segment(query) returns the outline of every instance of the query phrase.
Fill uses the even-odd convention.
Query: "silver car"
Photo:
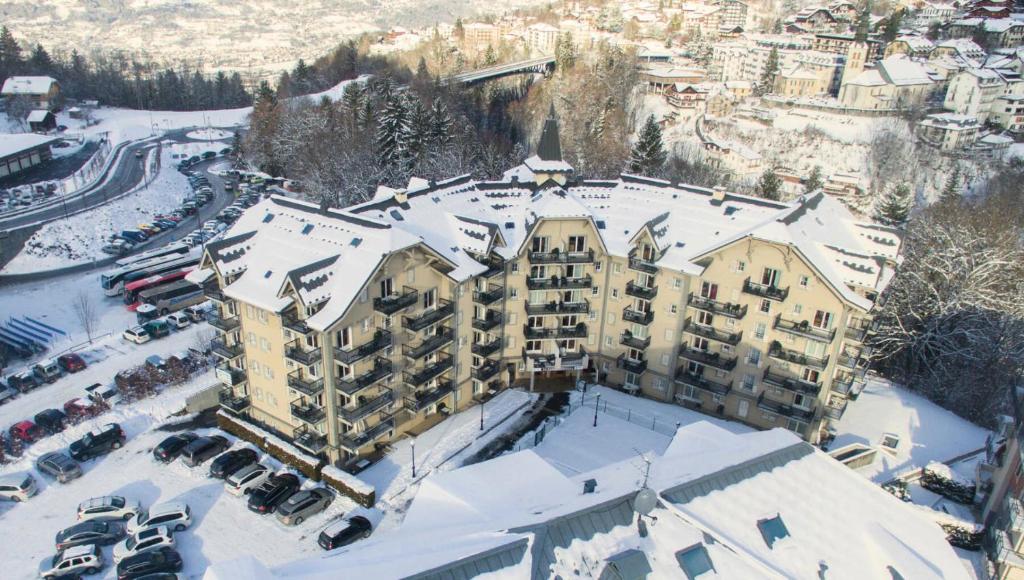
[[[334,500],[334,494],[323,487],[300,491],[292,495],[277,508],[276,515],[280,522],[286,525],[299,525],[306,519],[325,510]]]
[[[82,475],[82,471],[79,463],[64,453],[56,452],[51,452],[43,455],[37,460],[36,465],[37,469],[41,472],[56,478],[59,483],[67,483],[72,480],[76,479]]]

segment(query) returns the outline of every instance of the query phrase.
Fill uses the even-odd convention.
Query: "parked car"
[[[118,580],[165,580],[177,578],[176,572],[180,572],[183,566],[182,558],[177,551],[169,547],[164,547],[157,549],[137,554],[123,559],[117,566],[117,574]]]
[[[99,383],[94,383],[84,389],[85,395],[89,400],[107,407],[111,407],[122,402],[121,394],[115,385],[103,385]]]
[[[205,319],[210,308],[205,303],[203,304],[195,305],[185,308],[182,312],[186,314],[192,321],[197,323]]]
[[[143,324],[143,329],[152,337],[157,339],[165,337],[170,334],[170,327],[164,320],[152,320]]]
[[[12,437],[24,443],[32,443],[45,436],[45,432],[31,421],[21,421],[10,427],[9,432]]]
[[[144,327],[138,326],[125,330],[123,333],[123,338],[128,341],[137,344],[143,344],[150,341],[151,337],[148,331]]]
[[[334,494],[325,488],[316,488],[312,489],[299,491],[280,504],[276,512],[277,519],[285,525],[299,525],[307,519],[327,509],[334,499]]]
[[[297,476],[289,473],[284,473],[272,476],[249,494],[248,507],[251,511],[262,514],[272,513],[287,499],[299,489],[300,482]]]
[[[55,434],[63,431],[66,427],[68,419],[67,415],[62,411],[55,409],[47,409],[38,413],[34,417],[34,421],[36,425],[48,434]]]
[[[113,556],[115,563],[119,563],[126,558],[149,551],[157,550],[164,547],[174,548],[175,541],[171,532],[167,526],[158,526],[140,531],[130,536],[114,547]]]
[[[39,575],[46,580],[54,580],[60,578],[78,578],[84,574],[97,574],[104,565],[103,555],[99,547],[95,545],[82,545],[60,552],[53,557],[44,559],[39,566]]]
[[[57,479],[58,483],[67,483],[82,476],[82,472],[81,467],[78,462],[62,452],[51,452],[43,455],[36,460],[36,468],[41,472]]]
[[[69,446],[69,451],[72,458],[82,461],[108,453],[123,446],[126,440],[126,435],[122,428],[116,423],[110,423],[97,430],[91,432]]]
[[[330,550],[345,546],[358,540],[368,538],[372,532],[372,524],[368,519],[362,516],[353,516],[344,520],[334,523],[323,530],[319,536],[318,543],[324,550]]]
[[[225,479],[248,465],[255,464],[258,460],[258,453],[252,449],[247,448],[243,448],[225,452],[221,455],[213,460],[210,467],[210,476],[219,479]]]
[[[17,473],[0,476],[0,499],[16,502],[22,502],[32,497],[39,491],[37,482],[30,473]]]
[[[72,373],[80,371],[86,368],[87,365],[81,356],[75,353],[70,353],[59,356],[57,359],[59,365],[65,372]]]
[[[144,242],[148,240],[148,235],[143,232],[139,230],[124,230],[120,233],[120,237],[130,242],[136,243],[136,244]]]
[[[226,438],[218,435],[206,437],[201,437],[191,442],[181,453],[183,462],[186,466],[193,467],[200,465],[206,461],[225,451],[231,444]]]
[[[183,531],[192,524],[191,511],[188,505],[183,502],[169,502],[153,505],[147,510],[140,511],[127,522],[128,534],[137,534],[144,530],[163,526],[178,532]]]
[[[168,325],[177,330],[186,328],[191,325],[191,320],[186,313],[170,313],[164,319]]]
[[[96,520],[130,520],[141,511],[140,502],[129,500],[122,496],[103,496],[89,499],[79,504],[76,518],[81,521]]]
[[[158,461],[165,463],[169,463],[175,460],[190,443],[198,438],[197,434],[190,432],[186,432],[169,436],[153,449],[154,458]]]
[[[78,523],[62,530],[56,534],[55,542],[58,551],[81,545],[94,544],[106,546],[120,541],[126,535],[122,523],[101,521],[86,521]]]
[[[62,370],[56,359],[51,358],[42,361],[33,366],[33,372],[40,380],[49,383],[53,383],[62,376]]]
[[[41,383],[32,370],[25,370],[18,373],[11,375],[8,379],[9,386],[23,393],[25,393],[41,385]]]
[[[77,397],[68,401],[63,405],[64,411],[69,421],[76,423],[86,419],[95,417],[103,413],[104,408],[89,399],[81,397]]]
[[[12,399],[17,396],[18,392],[14,389],[5,385],[0,381],[0,405]]]
[[[264,483],[272,475],[272,471],[267,467],[261,464],[256,463],[244,467],[227,477],[225,481],[225,488],[227,492],[235,496],[246,495]]]

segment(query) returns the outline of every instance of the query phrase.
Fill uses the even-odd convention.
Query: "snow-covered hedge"
[[[257,446],[285,464],[298,470],[307,477],[316,481],[320,481],[320,470],[325,461],[318,458],[312,457],[275,435],[253,424],[237,420],[223,411],[218,411],[217,416],[217,422],[219,427],[241,439]]]
[[[909,491],[907,482],[901,479],[897,479],[882,485],[883,489],[887,491],[902,501],[906,502],[910,502],[912,499]]]
[[[949,466],[936,462],[931,462],[924,468],[921,479],[921,483],[923,487],[959,503],[968,505],[973,504],[976,490],[974,482],[952,470]]]
[[[322,481],[334,488],[341,493],[353,499],[365,507],[372,507],[375,502],[375,488],[354,476],[343,471],[331,465],[327,465],[321,469]]]
[[[938,524],[946,534],[947,542],[952,546],[974,551],[980,550],[985,530],[984,525],[964,520],[951,514],[922,506],[914,505],[921,511]]]

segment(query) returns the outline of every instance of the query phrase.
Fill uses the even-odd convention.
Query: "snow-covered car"
[[[60,578],[77,578],[84,574],[95,574],[103,568],[104,562],[102,552],[98,546],[91,544],[71,548],[61,552],[52,557],[44,559],[39,566],[39,573],[41,577],[48,580]]]
[[[56,478],[62,484],[67,483],[82,476],[82,471],[79,463],[64,453],[58,452],[51,452],[43,455],[36,461],[36,468],[41,472]]]
[[[166,525],[145,529],[134,534],[115,546],[113,552],[114,561],[117,563],[126,558],[137,554],[159,549],[163,547],[175,547],[175,541],[171,532]]]
[[[125,330],[121,336],[128,341],[137,344],[143,344],[151,340],[151,336],[145,329],[139,326]]]
[[[78,507],[77,519],[81,521],[114,519],[121,520],[130,520],[142,510],[138,501],[127,499],[121,496],[103,496],[88,499],[80,503]]]
[[[188,505],[183,502],[168,502],[154,505],[147,510],[142,510],[129,520],[127,526],[129,534],[136,534],[148,529],[162,527],[176,531],[183,531],[192,524],[191,511]]]
[[[103,385],[99,383],[94,383],[84,389],[85,397],[96,403],[111,407],[122,402],[122,398],[115,385]]]
[[[26,500],[38,493],[38,484],[30,473],[16,473],[0,477],[0,499],[16,502],[21,502]]]
[[[190,319],[185,313],[172,313],[168,315],[163,319],[173,328],[178,330],[186,328],[192,323]]]
[[[257,488],[263,483],[272,475],[272,471],[266,466],[257,463],[249,465],[232,474],[225,481],[225,488],[227,492],[233,495],[238,496],[249,494],[252,490]]]
[[[307,519],[327,509],[334,500],[334,494],[325,488],[315,488],[297,492],[286,499],[276,510],[276,517],[283,525],[299,525]]]

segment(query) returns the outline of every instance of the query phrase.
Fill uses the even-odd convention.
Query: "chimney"
[[[718,202],[723,202],[725,198],[726,194],[725,188],[720,186],[715,186],[713,190],[712,200]]]
[[[400,190],[396,190],[394,194],[394,199],[396,203],[401,204],[406,204],[408,200],[407,190],[402,189]]]
[[[583,482],[583,494],[590,494],[596,492],[597,483],[596,479],[588,479]]]

